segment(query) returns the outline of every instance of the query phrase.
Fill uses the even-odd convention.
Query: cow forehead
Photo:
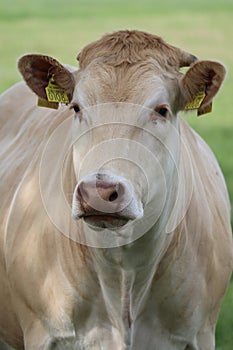
[[[180,59],[182,55],[180,50],[166,43],[160,37],[145,32],[134,30],[129,31],[122,30],[111,34],[107,34],[99,40],[96,41],[86,46],[77,57],[80,63],[80,67],[85,67],[97,58],[109,62],[114,66],[118,66],[125,63],[133,64],[139,61],[144,61],[150,57],[156,58],[160,63],[170,69],[172,64],[174,70],[180,67]]]
[[[173,96],[177,86],[177,81],[179,74],[163,70],[155,60],[150,59],[150,60],[143,62],[139,62],[132,65],[127,64],[118,66],[114,66],[99,61],[93,62],[83,70],[81,69],[77,75],[77,82],[73,98],[73,102],[77,102],[84,106],[92,105],[100,103],[113,102],[126,102],[144,105],[146,101],[153,99],[153,96],[157,95],[161,97],[161,103],[166,102],[167,96],[162,97],[165,92],[171,91]]]

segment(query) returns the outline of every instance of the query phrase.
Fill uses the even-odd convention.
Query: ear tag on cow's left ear
[[[54,77],[50,78],[48,85],[45,89],[48,101],[50,102],[63,103],[67,104],[69,103],[69,99],[67,95],[64,90],[62,90],[59,86],[55,84]]]
[[[203,101],[206,95],[204,91],[200,91],[194,98],[192,101],[186,104],[184,109],[186,110],[190,110],[197,109],[201,106],[201,104]]]

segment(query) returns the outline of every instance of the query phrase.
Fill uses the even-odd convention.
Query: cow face
[[[132,67],[122,67],[114,68],[110,65],[101,65],[92,64],[85,70],[78,73],[77,82],[71,103],[75,111],[73,131],[74,137],[73,157],[77,184],[73,199],[73,217],[82,218],[91,226],[113,228],[124,225],[129,221],[141,219],[144,215],[145,206],[153,201],[154,214],[158,217],[165,200],[166,190],[166,180],[174,165],[171,158],[176,159],[179,141],[175,114],[173,110],[176,99],[175,81],[160,74],[157,66],[152,62],[147,65],[138,64]],[[92,83],[92,76],[96,76],[95,83]]]
[[[149,228],[156,223],[162,211],[173,207],[177,190],[177,179],[179,175],[179,158],[181,143],[177,117],[177,112],[191,105],[201,113],[208,109],[224,78],[225,70],[220,63],[209,61],[196,61],[195,57],[167,44],[157,37],[146,33],[122,31],[105,37],[85,48],[79,56],[80,68],[77,72],[72,73],[58,62],[50,57],[38,55],[26,55],[19,60],[19,68],[27,84],[42,99],[47,100],[45,89],[51,77],[59,88],[66,93],[69,101],[69,107],[74,110],[73,127],[73,162],[77,184],[74,190],[72,209],[73,217],[77,220],[83,219],[92,229],[120,229],[133,222],[141,222],[143,227]],[[180,66],[193,64],[184,76],[179,71]],[[196,96],[203,94],[202,100],[197,105]]]

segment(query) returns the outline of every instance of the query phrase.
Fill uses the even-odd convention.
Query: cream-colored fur
[[[1,200],[0,265],[1,286],[0,291],[0,337],[17,349],[36,350],[66,349],[81,350],[97,349],[128,350],[214,350],[215,327],[221,302],[231,275],[233,259],[229,200],[223,176],[213,154],[203,140],[180,118],[175,115],[178,106],[180,74],[175,66],[174,74],[153,57],[115,67],[97,57],[88,60],[89,48],[80,56],[81,68],[73,76],[75,83],[71,104],[79,103],[84,112],[71,123],[73,112],[63,105],[56,111],[36,107],[36,97],[22,82],[1,95],[1,179],[0,196]],[[102,142],[126,137],[154,152],[162,165],[169,186],[165,204],[159,220],[141,236],[126,245],[108,248],[92,248],[79,243],[86,226],[83,221],[73,222],[71,215],[65,217],[67,230],[62,234],[53,222],[45,204],[46,198],[52,205],[55,213],[62,219],[65,214],[61,209],[62,197],[55,195],[53,184],[60,175],[61,163],[63,168],[62,179],[67,202],[71,207],[72,193],[78,180],[81,161],[92,147]],[[169,121],[155,115],[152,122],[147,114],[136,122],[127,111],[127,126],[121,113],[119,119],[124,128],[116,127],[115,112],[121,108],[115,102],[123,102],[129,105],[145,106],[145,111],[165,103],[169,109]],[[120,172],[132,182],[137,198],[141,199],[146,216],[148,203],[144,198],[145,185],[139,171],[128,165],[123,168],[120,162],[110,168]],[[157,171],[148,160],[142,157],[140,145],[138,149],[139,161],[148,172],[149,200],[157,205],[161,198],[155,199],[156,193],[160,193],[154,182]],[[158,140],[170,149],[184,181],[177,184],[173,178],[174,171],[161,148],[157,148]],[[74,156],[61,154],[61,144],[72,145],[72,127],[77,129],[77,136],[93,127],[92,131],[74,145]],[[47,144],[62,124],[66,132],[59,134],[58,142]],[[182,192],[178,202],[174,202],[173,186]],[[49,153],[52,161],[48,166],[48,173],[44,162]],[[99,116],[93,112],[99,103],[103,109]],[[109,115],[110,121],[106,128],[101,130]],[[178,145],[174,135],[180,136]],[[97,161],[98,153],[93,160]]]

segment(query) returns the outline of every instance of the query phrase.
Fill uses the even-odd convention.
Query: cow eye
[[[75,112],[75,113],[79,113],[80,112],[80,108],[78,104],[73,105],[72,107]]]
[[[165,118],[166,118],[168,114],[168,110],[166,106],[162,105],[160,105],[156,107],[155,110],[156,113]]]
[[[75,114],[74,118],[77,119],[77,116],[81,122],[82,116],[82,112],[80,106],[76,103],[73,104],[70,106],[70,109],[73,109],[75,113]]]

